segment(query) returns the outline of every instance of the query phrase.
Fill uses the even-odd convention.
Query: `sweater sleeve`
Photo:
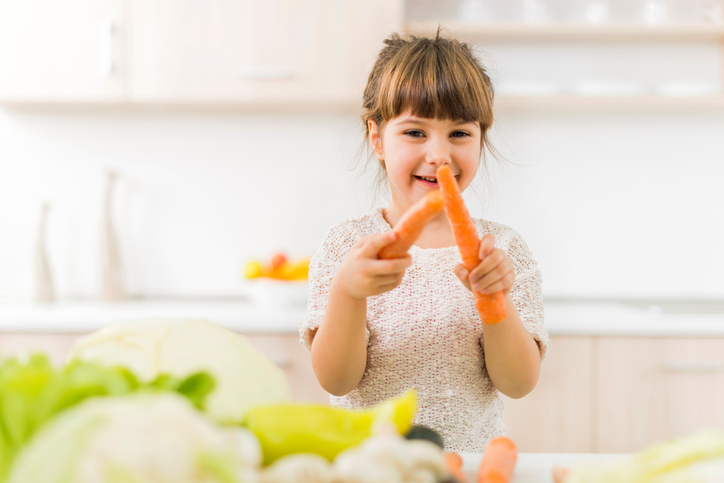
[[[537,342],[540,350],[541,361],[546,357],[550,345],[550,341],[547,331],[544,327],[544,313],[541,288],[542,282],[541,272],[534,258],[532,253],[523,239],[518,233],[511,229],[511,236],[506,253],[513,263],[515,274],[515,281],[510,293],[513,302],[525,328]]]
[[[309,273],[309,293],[305,317],[300,324],[300,343],[310,352],[311,346],[315,332],[321,324],[326,310],[330,284],[340,264],[354,244],[361,238],[359,232],[351,222],[345,222],[331,229],[325,236],[319,249],[313,256],[310,262]],[[367,344],[370,336],[369,330],[366,326],[365,330]]]

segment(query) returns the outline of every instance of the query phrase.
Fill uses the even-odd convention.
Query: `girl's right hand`
[[[379,259],[378,254],[382,248],[397,240],[397,235],[393,230],[383,234],[373,235],[362,238],[354,245],[340,265],[333,281],[343,291],[349,296],[355,299],[363,299],[370,296],[377,295],[392,290],[400,284],[406,269],[411,264],[411,257],[408,253],[403,257],[392,259]]]

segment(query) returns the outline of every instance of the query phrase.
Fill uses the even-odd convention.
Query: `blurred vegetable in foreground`
[[[583,462],[567,467],[555,467],[554,472],[554,480],[558,483],[628,483],[632,482],[661,483],[704,482],[717,482],[724,481],[724,432],[717,430],[707,429],[699,431],[688,436],[657,443],[634,455],[612,459]]]
[[[185,396],[197,407],[202,406],[204,398],[214,387],[214,380],[205,373],[190,373],[184,378],[177,378],[162,374],[142,383],[127,369],[119,367],[104,367],[91,363],[75,362],[59,369],[54,368],[45,355],[34,355],[26,362],[21,362],[16,359],[6,359],[0,362],[0,482],[4,481],[18,453],[31,439],[39,428],[63,411],[74,406],[91,397],[124,395],[135,392],[176,392]]]
[[[184,377],[198,371],[208,372],[215,380],[216,386],[205,401],[203,410],[220,423],[240,423],[251,406],[291,401],[291,391],[288,381],[281,370],[253,347],[245,337],[214,323],[202,320],[157,319],[153,320],[117,324],[107,327],[80,339],[71,350],[70,358],[85,361],[89,361],[105,366],[126,366],[142,381],[151,381],[163,373],[178,377]]]
[[[417,409],[417,399],[414,391],[408,391],[402,395],[387,401],[372,409],[366,410],[350,410],[318,404],[293,403],[255,406],[248,411],[243,424],[258,436],[262,447],[264,456],[264,464],[268,465],[281,457],[297,453],[311,453],[319,455],[331,461],[343,450],[356,446],[369,437],[382,425],[388,425],[400,434],[405,434],[410,428]]]
[[[207,418],[181,397],[167,393],[163,394],[139,394],[121,397],[91,399],[65,412],[46,425],[20,454],[10,474],[9,483],[180,483],[247,483],[255,480],[261,458],[261,452],[255,436],[246,429],[222,427]]]

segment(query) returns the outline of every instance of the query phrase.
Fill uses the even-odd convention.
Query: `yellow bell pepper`
[[[373,434],[380,425],[388,424],[396,428],[403,435],[411,428],[413,418],[417,410],[417,398],[414,390],[409,390],[400,396],[391,399],[372,409],[366,410],[350,410],[318,404],[302,403],[285,403],[252,407],[246,414],[243,424],[255,434],[260,441],[264,457],[263,464],[267,465],[284,456],[297,453],[315,453],[331,461],[343,450],[357,445]]]

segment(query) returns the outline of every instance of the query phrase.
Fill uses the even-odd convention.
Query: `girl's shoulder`
[[[349,218],[339,223],[328,230],[324,237],[323,245],[329,245],[349,247],[353,245],[360,239],[370,235],[384,233],[391,229],[382,215],[382,209],[376,209],[363,215]]]
[[[529,259],[533,260],[533,255],[524,239],[518,231],[507,225],[492,221],[479,218],[472,218],[481,238],[486,234],[491,233],[495,238],[495,246],[504,250],[515,260]]]
[[[492,234],[496,240],[496,246],[499,243],[509,242],[514,239],[520,238],[520,234],[510,226],[497,222],[480,218],[472,218],[481,239],[486,234]]]

